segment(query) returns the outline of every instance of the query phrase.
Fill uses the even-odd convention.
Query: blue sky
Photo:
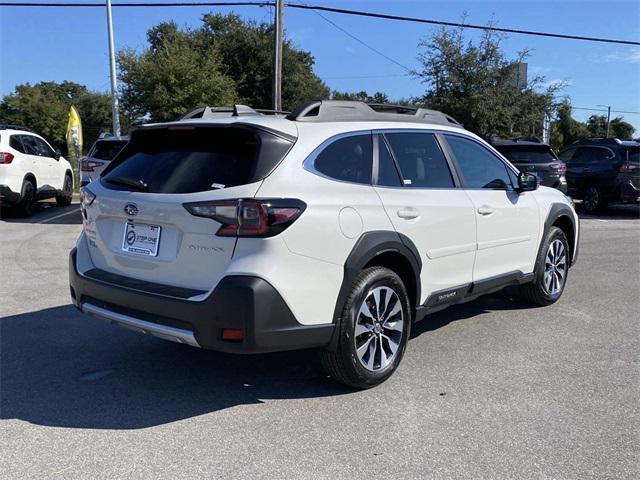
[[[105,92],[109,86],[104,9],[33,9],[0,7],[0,95],[11,93],[17,84],[27,82],[71,80]],[[304,0],[306,3],[452,21],[459,21],[466,11],[467,22],[484,24],[493,17],[498,26],[572,34],[640,40],[640,4],[637,0],[615,1],[512,0],[386,1],[377,0],[355,1]],[[640,111],[640,47],[514,35],[509,35],[502,44],[509,57],[526,48],[530,49],[529,75],[544,75],[548,82],[564,80],[567,84],[564,92],[576,107],[601,108],[596,105],[609,105],[618,110]],[[424,87],[418,80],[404,76],[402,67],[380,56],[338,30],[312,11],[286,9],[285,28],[290,38],[301,48],[312,52],[316,60],[315,71],[333,89],[344,91],[384,91],[392,98],[417,96],[424,92]],[[438,27],[425,25],[322,13],[338,25],[408,68],[417,68],[418,41],[436,31]],[[213,8],[114,8],[115,48],[145,49],[147,29],[162,21],[175,20],[179,25],[197,27],[202,14]],[[234,7],[214,9],[223,13],[233,11],[246,18],[271,21],[272,8]],[[640,130],[640,114],[623,114],[624,118]],[[574,117],[583,120],[594,112],[575,110]],[[468,39],[477,38],[478,34],[469,30]]]

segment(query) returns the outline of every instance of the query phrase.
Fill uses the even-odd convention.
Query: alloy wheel
[[[586,192],[584,200],[584,204],[585,208],[588,212],[593,212],[597,209],[599,202],[599,194],[598,190],[594,187],[589,187]]]
[[[549,246],[545,259],[545,269],[543,277],[543,282],[546,292],[553,297],[559,295],[562,290],[566,278],[567,268],[567,259],[565,247],[560,239],[555,239]]]
[[[404,320],[402,304],[399,296],[393,289],[385,286],[380,286],[370,290],[363,301],[357,314],[354,337],[357,356],[363,367],[370,371],[380,371],[392,363],[400,347],[404,329]]]

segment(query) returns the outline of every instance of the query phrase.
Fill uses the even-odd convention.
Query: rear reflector
[[[225,328],[223,329],[222,330],[222,340],[229,341],[241,341],[244,339],[244,335],[242,329],[237,329]]]
[[[199,202],[183,204],[184,208],[193,215],[212,219],[222,224],[215,234],[218,236],[258,237],[263,238],[277,235],[291,225],[302,213],[306,207],[305,203],[296,199],[234,199],[230,200]]]

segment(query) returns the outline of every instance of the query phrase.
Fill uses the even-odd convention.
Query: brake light
[[[305,203],[296,199],[235,199],[218,201],[196,202],[183,204],[184,208],[193,215],[212,219],[222,224],[216,233],[217,236],[258,237],[262,238],[275,236],[287,228],[299,217],[306,207]]]
[[[565,174],[567,170],[567,165],[563,162],[554,162],[550,164],[550,168],[559,174]]]
[[[9,164],[13,161],[14,157],[14,155],[10,153],[6,152],[0,152],[0,164]]]
[[[99,162],[86,160],[82,160],[80,164],[81,171],[88,172],[93,172],[95,168],[101,167],[103,164],[103,162]]]
[[[619,171],[620,173],[627,174],[633,174],[639,171],[640,169],[640,164],[629,163],[625,163],[620,166]]]

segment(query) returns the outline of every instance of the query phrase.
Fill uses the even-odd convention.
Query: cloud
[[[603,56],[599,57],[599,60],[603,62],[630,63],[640,63],[640,47],[635,47],[630,49],[622,51],[613,52]]]

